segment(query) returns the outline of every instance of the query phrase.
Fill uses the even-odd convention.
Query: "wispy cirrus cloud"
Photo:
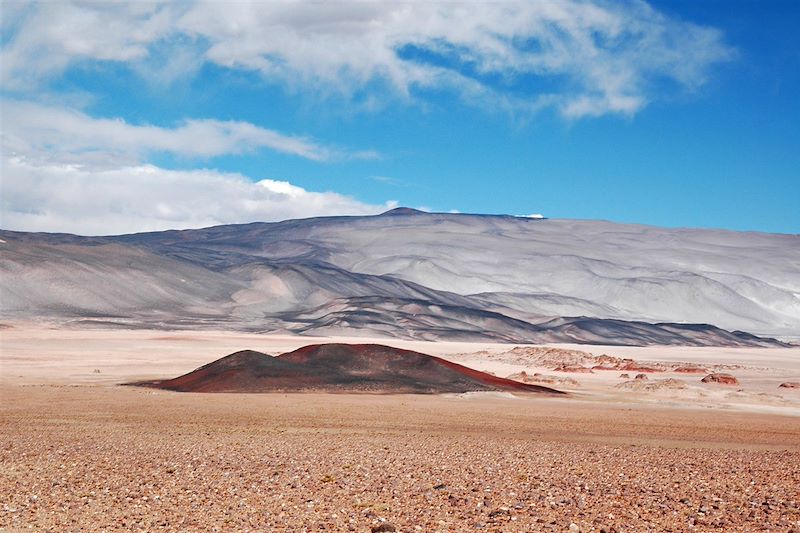
[[[187,119],[173,127],[130,124],[121,119],[94,118],[80,111],[28,102],[5,100],[0,103],[3,116],[3,149],[16,153],[48,155],[63,161],[70,158],[82,161],[89,159],[111,161],[141,161],[148,153],[165,152],[191,157],[205,158],[250,152],[263,148],[316,161],[328,161],[342,159],[371,159],[379,157],[375,151],[349,151],[321,144],[307,137],[287,135],[246,122],[209,119]]]
[[[165,45],[185,59],[187,76],[199,61],[233,69],[259,72],[266,81],[304,91],[350,98],[355,94],[370,93],[370,102],[390,94],[399,99],[415,99],[421,90],[452,91],[473,106],[501,105],[532,111],[553,107],[565,117],[576,118],[614,113],[633,114],[666,91],[695,89],[705,83],[715,65],[733,57],[719,30],[668,17],[641,0],[614,2],[573,0],[551,1],[515,1],[496,3],[271,2],[105,3],[41,3],[13,10],[5,22],[9,36],[2,49],[2,73],[7,87],[23,87],[54,77],[77,62],[94,60],[143,65]],[[153,69],[140,70],[156,77]]]

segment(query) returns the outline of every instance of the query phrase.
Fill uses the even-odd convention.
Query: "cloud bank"
[[[164,49],[180,61],[166,61],[164,79],[189,74],[201,63],[260,73],[266,81],[325,96],[338,95],[351,99],[358,94],[371,103],[389,93],[400,99],[414,99],[420,92],[445,90],[456,93],[464,101],[477,106],[501,106],[533,111],[552,107],[567,118],[635,113],[667,89],[693,90],[704,83],[714,65],[730,59],[733,53],[718,30],[664,16],[641,0],[619,2],[562,0],[452,3],[448,2],[318,2],[54,3],[32,4],[5,9],[4,31],[9,37],[2,48],[0,60],[5,88],[32,87],[60,74],[72,65],[90,60],[122,62],[158,78],[158,58]]]
[[[102,78],[104,63],[124,65],[147,81],[164,84],[194,77],[204,65],[259,75],[263,83],[314,98],[333,98],[362,107],[379,108],[389,102],[435,101],[438,94],[480,108],[533,113],[549,108],[569,119],[612,114],[632,115],[666,92],[694,90],[705,82],[715,65],[733,56],[718,30],[664,16],[643,1],[565,0],[511,0],[497,3],[383,2],[4,2],[1,21],[0,86],[6,96],[2,101],[2,205],[0,223],[6,229],[104,234],[336,214],[371,214],[396,204],[371,205],[337,193],[308,191],[284,181],[250,179],[239,174],[207,170],[168,170],[148,163],[157,152],[202,159],[266,149],[318,162],[377,158],[375,151],[349,151],[302,136],[283,133],[243,121],[190,118],[169,126],[131,123],[121,118],[97,118],[77,110],[32,102],[38,93],[56,90],[53,82],[76,67]]]
[[[325,146],[305,137],[287,135],[242,121],[225,121],[210,119],[190,119],[173,128],[130,124],[121,119],[95,118],[75,110],[26,102],[3,100],[2,104],[3,122],[3,148],[13,152],[51,154],[63,159],[68,153],[82,162],[98,154],[108,161],[110,157],[140,158],[150,152],[167,152],[183,156],[205,158],[223,155],[240,154],[264,148],[316,161],[356,158],[373,158],[378,156],[373,151],[349,152]]]
[[[103,169],[83,165],[35,161],[16,156],[4,157],[1,164],[2,176],[2,228],[7,229],[73,233],[87,235],[103,235],[171,229],[180,229],[256,221],[271,221],[337,214],[361,215],[378,213],[397,206],[394,201],[382,205],[371,205],[334,192],[312,192],[286,182],[266,179],[254,182],[239,174],[218,172],[213,170],[169,170],[146,164]]]
[[[130,124],[120,119],[95,118],[79,111],[27,102],[4,100],[0,104],[2,112],[2,159],[0,163],[0,227],[13,230],[63,232],[96,235],[198,227],[230,223],[269,221],[338,214],[374,214],[393,207],[394,203],[371,205],[338,193],[309,191],[285,181],[265,179],[255,182],[242,175],[211,170],[170,170],[146,163],[153,152],[167,152],[183,156],[203,158],[241,153],[264,148],[317,161],[373,157],[373,152],[344,152],[303,137],[289,136],[248,123],[205,119],[188,120],[172,128]]]

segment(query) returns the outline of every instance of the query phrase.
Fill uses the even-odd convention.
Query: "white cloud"
[[[405,180],[398,179],[393,177],[380,175],[373,175],[367,177],[372,181],[378,182],[387,185],[397,187],[407,187],[413,185]]]
[[[149,152],[168,152],[191,157],[210,157],[228,154],[238,154],[264,148],[317,161],[345,158],[374,158],[378,155],[371,151],[349,153],[321,145],[307,138],[286,135],[245,122],[204,119],[190,119],[173,128],[130,124],[120,119],[98,119],[77,111],[27,102],[3,100],[0,104],[2,110],[3,150],[25,154],[55,154],[61,161],[69,154],[76,160],[85,161],[102,157],[105,161],[138,160]]]
[[[174,14],[168,4],[144,2],[3,2],[5,25],[18,31],[7,34],[12,37],[0,52],[3,83],[14,88],[27,86],[49,76],[58,74],[76,60],[89,59],[129,62],[148,57],[150,45],[174,33]],[[15,7],[11,13],[6,11],[9,4]]]
[[[375,214],[397,206],[395,202],[378,205],[367,204],[347,196],[331,192],[312,192],[284,181],[264,180],[253,182],[241,175],[210,170],[175,171],[144,164],[107,168],[96,168],[84,165],[38,161],[22,157],[4,155],[2,161],[2,208],[0,212],[0,225],[5,229],[28,231],[66,232],[88,235],[104,235],[157,230],[202,227],[221,224],[280,220],[315,216]]]
[[[94,235],[195,227],[262,220],[269,221],[324,215],[355,214],[372,214],[391,208],[396,204],[370,205],[338,193],[309,191],[288,182],[267,179],[255,182],[241,175],[210,170],[168,170],[146,163],[149,153],[158,151],[200,157],[239,153],[264,147],[318,161],[349,157],[371,157],[372,152],[346,153],[326,147],[305,138],[288,136],[247,123],[210,120],[189,120],[173,128],[133,125],[118,119],[96,119],[78,111],[26,102],[3,100],[2,105],[2,141],[0,226],[6,229],[76,233]]]
[[[115,3],[45,3],[11,13],[15,30],[2,51],[2,76],[8,86],[24,86],[60,73],[74,62],[89,59],[142,64],[161,47],[168,46],[176,57],[182,46],[187,52],[186,71],[190,73],[197,58],[226,67],[260,72],[266,80],[304,91],[349,96],[366,93],[371,106],[388,86],[396,97],[411,98],[418,89],[448,89],[474,105],[501,105],[530,111],[552,106],[569,118],[615,113],[632,114],[659,95],[665,83],[690,90],[704,83],[712,66],[733,56],[718,30],[667,17],[640,0],[613,2],[573,0],[517,2],[343,2],[339,3],[275,2]],[[169,62],[162,68],[179,68]]]

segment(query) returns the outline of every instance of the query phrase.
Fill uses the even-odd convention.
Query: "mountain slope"
[[[322,261],[358,274],[389,275],[433,289],[467,295],[482,294],[507,307],[549,316],[577,315],[634,320],[710,323],[730,329],[743,329],[766,333],[797,333],[800,329],[800,236],[698,229],[671,229],[597,221],[539,220],[504,216],[429,214],[403,211],[374,217],[336,217],[222,227],[186,232],[170,232],[129,236],[126,241],[159,247],[174,246],[176,254],[190,255],[198,250],[245,254],[273,260]],[[526,303],[520,304],[503,294],[522,295]]]
[[[431,214],[410,210],[396,210],[379,216],[322,218],[104,237],[0,232],[0,284],[3,318],[51,318],[55,320],[98,320],[130,326],[225,327],[258,331],[288,331],[311,334],[354,334],[425,338],[492,339],[511,342],[600,342],[630,344],[760,345],[763,341],[713,328],[688,325],[698,323],[765,334],[796,335],[800,332],[800,240],[798,236],[706,230],[678,230],[592,221],[538,220],[504,216]]]

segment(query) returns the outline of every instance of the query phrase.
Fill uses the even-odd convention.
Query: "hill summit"
[[[133,383],[138,385],[182,392],[294,392],[309,391],[332,392],[414,393],[460,393],[478,391],[500,391],[557,394],[564,393],[547,387],[522,383],[498,377],[422,353],[374,344],[319,344],[307,346],[275,357],[255,351],[247,350],[236,352],[174,379]]]

